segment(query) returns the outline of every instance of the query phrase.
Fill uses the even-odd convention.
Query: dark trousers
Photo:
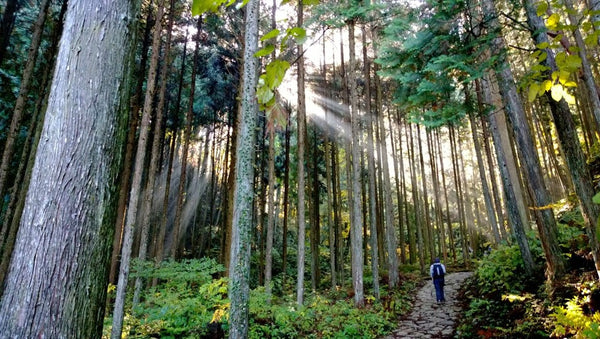
[[[444,279],[442,278],[437,278],[432,280],[436,291],[436,301],[441,302],[445,301],[444,292],[443,287],[444,289]]]

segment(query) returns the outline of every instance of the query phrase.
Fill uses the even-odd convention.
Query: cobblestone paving
[[[424,285],[417,293],[411,313],[403,320],[399,324],[398,329],[383,339],[390,339],[405,338],[409,339],[442,338],[452,338],[455,324],[454,323],[457,316],[461,310],[456,300],[456,294],[462,283],[465,279],[471,275],[471,272],[448,273],[445,278],[445,288],[444,288],[446,303],[437,304],[435,298],[435,291],[431,280]]]

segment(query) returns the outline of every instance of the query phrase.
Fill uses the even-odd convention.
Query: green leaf
[[[300,27],[295,27],[287,30],[287,35],[293,37],[296,43],[300,45],[304,43],[306,39],[306,31],[304,28]]]
[[[532,102],[536,99],[540,86],[536,83],[534,83],[530,85],[528,92],[528,100],[530,103]]]
[[[273,29],[262,37],[261,37],[260,41],[264,41],[269,40],[275,38],[279,35],[280,31],[281,30],[275,29]]]
[[[594,203],[599,204],[600,204],[600,192],[598,192],[598,193],[594,195],[593,199],[592,199]]]
[[[261,86],[257,88],[257,90],[256,94],[259,104],[263,105],[267,104],[270,100],[274,98],[274,92],[267,86]]]
[[[273,90],[279,86],[283,80],[286,72],[290,65],[287,61],[279,60],[275,60],[271,62],[266,66],[266,84],[269,88]]]
[[[538,58],[537,59],[539,63],[540,61],[540,63],[546,60],[547,56],[547,54],[548,53],[544,52],[543,53],[542,52]]]
[[[266,56],[272,53],[274,50],[275,49],[273,45],[268,45],[263,48],[255,53],[254,56],[257,57],[257,58]]]
[[[540,2],[537,8],[536,13],[539,16],[541,16],[546,13],[547,7],[548,9],[548,4],[545,2]]]
[[[302,0],[304,5],[308,6],[317,5],[321,2],[318,0]]]
[[[549,43],[547,42],[543,42],[538,44],[535,46],[539,49],[544,49],[549,47]]]
[[[573,54],[569,55],[568,55],[566,59],[566,65],[571,69],[575,70],[581,67],[582,63],[582,62],[581,58],[577,55]]]

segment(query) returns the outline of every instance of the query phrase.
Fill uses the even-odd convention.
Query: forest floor
[[[435,338],[452,338],[454,331],[456,318],[461,311],[461,307],[457,295],[459,290],[464,280],[472,274],[472,272],[459,272],[455,273],[450,273],[445,276],[445,286],[444,291],[447,302],[438,304],[435,298],[435,289],[430,279],[427,283],[418,291],[413,304],[412,311],[405,317],[401,321],[398,328],[391,334],[383,339],[408,338],[408,339]]]

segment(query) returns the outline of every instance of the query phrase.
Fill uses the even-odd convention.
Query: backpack
[[[444,271],[441,264],[434,264],[433,267],[433,278],[435,279],[444,278]]]

